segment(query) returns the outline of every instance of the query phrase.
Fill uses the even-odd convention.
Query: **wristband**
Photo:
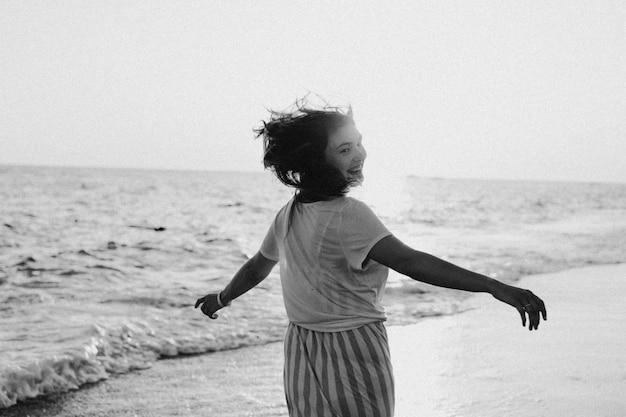
[[[220,291],[217,295],[217,299],[218,305],[222,308],[229,306],[230,306],[231,302],[224,304],[221,299],[221,293]]]

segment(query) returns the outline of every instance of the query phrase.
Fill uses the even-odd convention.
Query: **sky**
[[[1,0],[0,5],[0,164],[211,170],[262,171],[262,142],[251,131],[269,116],[268,109],[283,110],[303,95],[320,96],[333,104],[350,104],[368,154],[365,175],[409,174],[423,177],[626,182],[626,2],[618,1],[216,1],[39,1]]]

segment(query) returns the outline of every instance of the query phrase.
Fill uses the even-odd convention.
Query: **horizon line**
[[[118,166],[69,165],[8,163],[0,162],[0,168],[8,167],[19,168],[77,169],[112,170],[123,170],[173,172],[195,172],[218,173],[238,173],[261,174],[271,170],[265,168],[261,168],[257,170],[210,169],[194,168],[140,167]],[[626,185],[626,181],[610,180],[586,180],[564,179],[526,178],[476,177],[469,176],[465,177],[432,175],[422,175],[411,173],[395,173],[394,177],[429,179],[434,180],[455,180],[460,181],[464,180],[485,181],[520,182],[566,183],[587,184],[599,184]]]

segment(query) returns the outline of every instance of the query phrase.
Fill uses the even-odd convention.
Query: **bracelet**
[[[221,299],[221,293],[220,291],[217,295],[217,299],[218,305],[222,308],[229,306],[230,306],[231,302],[224,304]]]

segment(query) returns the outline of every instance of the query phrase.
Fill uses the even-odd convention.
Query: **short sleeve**
[[[262,243],[259,252],[265,257],[271,260],[275,261],[279,261],[279,251],[276,239],[276,235],[275,231],[276,219],[270,226]]]
[[[358,200],[353,200],[351,204],[347,205],[342,211],[341,224],[339,229],[341,242],[344,253],[351,267],[358,270],[367,269],[364,264],[371,249],[377,243],[383,238],[392,234],[378,218],[368,205]]]

